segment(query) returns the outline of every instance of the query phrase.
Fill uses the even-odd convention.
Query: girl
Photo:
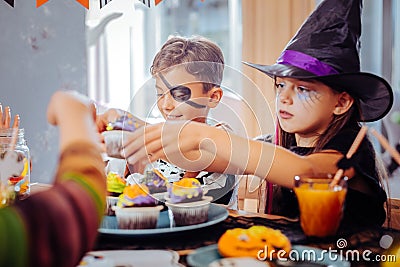
[[[252,174],[266,178],[269,182],[279,185],[279,193],[274,200],[273,212],[288,216],[299,216],[296,200],[292,191],[295,175],[310,173],[335,173],[338,169],[337,164],[348,151],[360,128],[359,122],[378,120],[387,114],[393,104],[393,95],[390,85],[382,78],[372,74],[360,72],[358,49],[358,42],[361,31],[361,0],[326,0],[320,4],[289,43],[275,64],[269,66],[246,63],[272,77],[275,81],[276,99],[276,113],[278,120],[278,133],[275,137],[276,145],[246,139],[218,129],[194,122],[158,124],[140,129],[124,143],[128,162],[133,163],[148,155],[154,160],[158,158],[165,158],[181,167],[187,168],[194,165],[201,165],[210,171],[228,172],[238,168],[245,174]],[[376,168],[374,151],[369,139],[364,139],[357,151],[350,161],[351,168],[345,171],[345,175],[349,177],[343,225],[381,225],[385,219],[384,203],[387,197],[381,186],[379,173]]]

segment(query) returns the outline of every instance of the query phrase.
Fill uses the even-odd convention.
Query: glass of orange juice
[[[338,184],[332,187],[330,184],[332,180],[332,175],[326,174],[314,174],[310,175],[303,175],[295,176],[295,186],[294,190],[298,200],[300,213],[300,221],[302,229],[307,236],[324,237],[335,235],[339,227],[343,215],[343,211],[347,189],[347,177],[343,177]]]

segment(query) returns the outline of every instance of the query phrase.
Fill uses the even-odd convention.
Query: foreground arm
[[[86,251],[90,250],[94,244],[99,224],[104,210],[105,194],[105,182],[104,167],[100,153],[94,120],[94,109],[85,98],[79,95],[63,92],[58,92],[53,95],[48,108],[48,121],[60,127],[60,155],[58,168],[53,188],[33,195],[27,199],[19,202],[12,206],[0,210],[0,225],[2,236],[0,243],[0,266],[59,266],[76,266]]]
[[[173,123],[163,123],[141,128],[126,138],[124,153],[130,163],[134,163],[145,158],[149,155],[151,160],[162,158],[184,169],[193,169],[193,165],[199,169],[205,169],[212,172],[227,173],[237,170],[242,174],[253,174],[260,177],[266,177],[270,182],[289,187],[293,187],[293,179],[295,175],[314,172],[329,172],[333,173],[337,171],[336,163],[343,155],[334,151],[319,153],[304,157],[295,154],[285,149],[271,144],[250,140],[217,128],[194,122],[175,122]],[[349,177],[353,175],[348,172]]]

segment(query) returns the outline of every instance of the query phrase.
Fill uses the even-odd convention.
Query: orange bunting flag
[[[50,0],[37,0],[36,3],[36,7],[39,7],[49,1]]]
[[[78,2],[87,9],[89,9],[89,0],[75,0]],[[36,2],[36,7],[39,7],[49,1],[50,0],[36,0],[37,4]],[[8,1],[10,0],[5,0]]]
[[[75,0],[78,2],[82,5],[87,9],[89,9],[89,0]]]

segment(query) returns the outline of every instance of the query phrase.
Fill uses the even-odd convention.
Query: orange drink
[[[335,235],[339,227],[342,218],[345,199],[347,191],[347,177],[341,180],[340,183],[332,188],[330,186],[331,178],[320,178],[328,176],[303,175],[303,176],[295,176],[295,186],[294,190],[298,199],[300,214],[300,221],[302,229],[307,236],[323,237]]]

